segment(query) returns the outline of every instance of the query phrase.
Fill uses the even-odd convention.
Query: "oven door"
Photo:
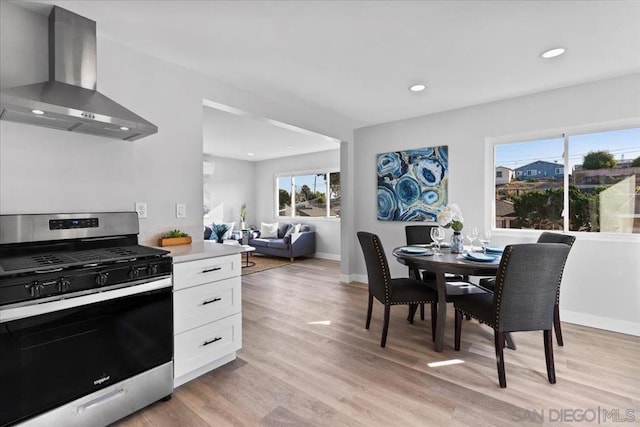
[[[106,387],[172,360],[173,348],[173,321],[171,279],[164,278],[133,286],[37,304],[12,308],[0,308],[0,400],[0,427],[28,418]]]

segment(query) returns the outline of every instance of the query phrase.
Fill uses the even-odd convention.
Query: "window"
[[[292,216],[291,205],[291,198],[293,181],[293,177],[280,177],[277,179],[278,197],[278,216]]]
[[[561,137],[528,141],[512,141],[494,145],[494,165],[506,165],[524,170],[526,176],[538,176],[537,180],[524,180],[507,183],[495,183],[495,223],[497,228],[511,228],[616,233],[640,233],[640,127],[585,134],[566,134]],[[535,162],[539,169],[526,169],[526,166]],[[555,172],[553,176],[548,175],[546,170]],[[564,170],[572,171],[565,177]]]
[[[323,172],[319,173],[279,176],[276,182],[278,206],[277,216],[282,217],[339,217],[341,197],[340,172]]]
[[[497,171],[496,174],[496,178],[502,178],[502,171]]]

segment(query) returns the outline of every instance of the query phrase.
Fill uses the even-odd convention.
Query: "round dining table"
[[[453,254],[447,249],[442,249],[441,255],[435,255],[430,249],[423,254],[403,252],[404,247],[393,248],[393,254],[398,262],[409,267],[410,277],[419,280],[416,276],[417,269],[423,269],[434,273],[436,277],[437,290],[438,296],[436,330],[434,346],[434,351],[442,352],[446,318],[447,296],[474,293],[482,293],[486,291],[470,283],[458,286],[454,283],[447,284],[445,274],[449,273],[467,276],[496,276],[501,256],[497,256],[493,262],[484,262],[468,261],[460,254]]]

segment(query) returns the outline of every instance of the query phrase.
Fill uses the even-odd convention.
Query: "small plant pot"
[[[159,244],[161,247],[179,245],[187,244],[191,244],[193,239],[189,236],[185,237],[167,238],[162,238],[159,240]]]

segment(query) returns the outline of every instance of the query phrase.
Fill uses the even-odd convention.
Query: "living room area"
[[[332,138],[272,120],[249,115],[206,100],[203,107],[203,223],[206,240],[216,242],[220,224],[224,225],[222,239],[226,243],[241,243],[248,246],[245,267],[243,273],[257,269],[253,265],[257,259],[260,264],[281,265],[302,257],[313,257],[340,261],[340,142]]]

